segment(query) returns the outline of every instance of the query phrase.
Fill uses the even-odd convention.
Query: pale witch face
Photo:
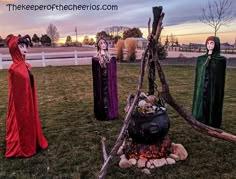
[[[106,50],[107,49],[107,45],[105,41],[104,40],[100,40],[99,45],[100,49],[102,50]]]
[[[213,50],[215,46],[215,42],[211,40],[210,39],[207,43],[207,48],[209,51],[213,51]]]
[[[18,45],[18,49],[19,48],[22,55],[25,56],[28,52],[28,47],[26,46],[27,45],[22,43]]]

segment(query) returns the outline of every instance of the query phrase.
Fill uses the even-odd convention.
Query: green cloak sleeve
[[[219,55],[220,46],[219,40],[215,37],[215,49],[208,64],[206,62],[208,55],[204,55],[197,58],[197,62],[195,74],[195,83],[193,99],[192,114],[197,120],[207,125],[218,128],[220,127],[222,120],[223,101],[224,97],[225,74],[226,64],[226,58]],[[208,80],[205,79],[208,75]],[[206,86],[206,81],[208,81],[207,84]]]

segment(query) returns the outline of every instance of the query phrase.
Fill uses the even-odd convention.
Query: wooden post
[[[75,49],[74,53],[75,63],[75,65],[78,65],[78,60],[77,51]]]
[[[157,44],[152,44],[151,43],[152,47],[153,54],[150,54],[148,58],[149,58],[149,72],[148,72],[149,90],[148,94],[150,95],[154,95],[155,89],[156,88],[155,85],[156,76],[155,73],[155,62],[152,60],[150,60],[154,57],[152,55],[156,53],[157,50],[156,45]],[[153,7],[153,16],[152,33],[152,37],[150,38],[155,38],[156,36],[157,27],[162,13],[162,8],[161,6],[159,7]],[[148,24],[150,24],[149,22]],[[150,27],[149,28],[150,30]]]
[[[4,69],[3,68],[2,55],[3,54],[0,54],[0,69]]]
[[[42,64],[44,68],[46,66],[45,59],[45,53],[44,52],[40,53],[42,54]]]
[[[157,30],[158,23],[160,18],[161,12],[162,14],[162,8],[163,10],[162,6],[158,6],[160,7],[153,7],[153,18],[152,31],[152,35],[155,35]]]

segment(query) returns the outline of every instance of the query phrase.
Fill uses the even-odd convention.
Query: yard
[[[7,70],[0,70],[0,178],[69,178],[92,179],[96,177],[103,161],[100,137],[104,135],[107,139],[107,146],[108,150],[112,147],[120,130],[125,113],[123,109],[128,95],[135,92],[137,85],[139,70],[139,66],[135,64],[118,64],[118,80],[120,119],[111,122],[97,121],[93,115],[93,96],[91,66],[45,67],[47,68],[34,68],[34,73],[37,84],[39,109],[43,131],[49,143],[49,147],[45,150],[30,158],[19,158],[7,159],[4,157],[5,149],[5,121],[7,109],[8,91]],[[108,179],[134,179],[157,178],[183,178],[187,179],[194,178],[235,178],[236,174],[236,146],[235,144],[203,135],[191,128],[174,110],[169,107],[169,115],[171,119],[171,125],[169,136],[173,142],[183,144],[189,155],[186,161],[180,161],[176,164],[172,166],[166,166],[151,171],[152,173],[151,177],[141,173],[139,169],[120,169],[118,165],[119,157],[114,158],[110,169],[107,176]],[[168,79],[172,95],[183,105],[190,111],[192,102],[194,75],[194,67],[184,66],[163,66],[164,70]],[[232,133],[236,133],[236,69],[227,69],[225,92],[223,129]]]

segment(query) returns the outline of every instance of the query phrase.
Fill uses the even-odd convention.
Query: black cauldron
[[[131,119],[130,123],[128,127],[128,133],[130,138],[132,138],[133,142],[141,144],[155,144],[159,142],[162,142],[164,138],[167,134],[169,130],[170,125],[170,121],[167,113],[165,109],[162,108],[153,114],[144,114],[139,112],[135,112],[135,113],[131,115]]]

